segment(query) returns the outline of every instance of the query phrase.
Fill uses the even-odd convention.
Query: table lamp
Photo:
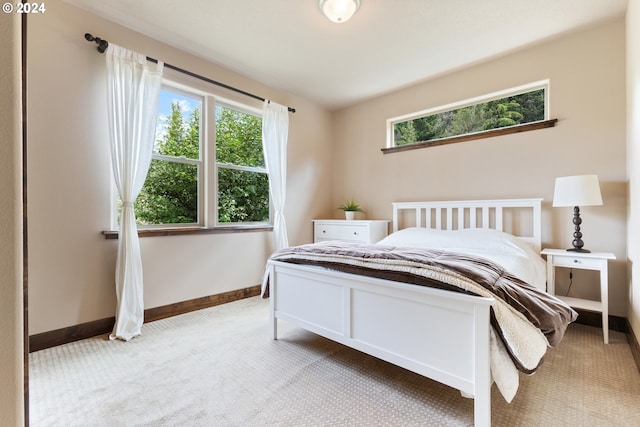
[[[580,175],[574,176],[560,177],[556,178],[553,202],[553,207],[574,207],[574,212],[573,223],[575,226],[575,230],[573,234],[573,248],[566,249],[569,251],[585,253],[591,252],[583,247],[582,234],[580,230],[580,225],[582,221],[580,217],[580,206],[597,206],[603,204],[597,175]]]

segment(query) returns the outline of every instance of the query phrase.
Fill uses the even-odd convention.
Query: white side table
[[[545,249],[540,253],[547,256],[547,284],[549,293],[555,296],[555,268],[560,267],[590,270],[595,270],[600,272],[600,291],[601,297],[600,301],[596,301],[578,298],[563,296],[556,296],[572,307],[602,313],[602,323],[604,339],[604,343],[608,345],[608,260],[617,258],[613,253],[600,252],[584,253],[568,251],[563,249]]]

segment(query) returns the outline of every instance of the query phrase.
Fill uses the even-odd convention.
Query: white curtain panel
[[[263,107],[263,121],[262,136],[266,167],[269,174],[269,187],[274,210],[274,234],[277,249],[289,247],[284,210],[286,197],[287,171],[287,151],[289,120],[287,107],[265,100]]]
[[[157,111],[163,67],[163,63],[153,64],[146,60],[146,56],[110,43],[106,53],[108,101],[108,117],[110,134],[112,167],[115,181],[122,203],[115,279],[117,299],[116,321],[110,339],[121,339],[127,341],[140,334],[144,318],[142,262],[133,205],[144,184],[149,167],[153,150]]]

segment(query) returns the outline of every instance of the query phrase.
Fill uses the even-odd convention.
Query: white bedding
[[[528,244],[522,240],[510,234],[492,229],[477,229],[443,230],[413,227],[397,231],[377,243],[379,244],[412,247],[445,249],[486,258],[501,266],[510,273],[529,284],[546,291],[546,263],[538,253]]]
[[[490,229],[441,230],[415,227],[400,230],[381,240],[378,244],[411,247],[445,249],[486,258],[501,266],[516,277],[542,290],[546,290],[546,264],[539,254],[534,251],[527,243],[510,234]],[[519,374],[504,345],[496,336],[495,331],[491,327],[490,340],[490,361],[492,378],[506,401],[510,403],[516,393],[519,386]]]

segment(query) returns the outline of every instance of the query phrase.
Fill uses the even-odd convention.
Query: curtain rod
[[[165,67],[179,72],[204,81],[244,95],[261,101],[265,101],[265,98],[256,95],[217,81],[210,79],[206,77],[181,68],[167,63],[164,63]],[[85,39],[90,42],[94,42],[98,45],[97,50],[100,53],[104,53],[108,46],[108,41],[94,36],[89,33],[85,33]],[[158,63],[157,59],[147,56],[146,59],[151,62]],[[289,112],[296,113],[295,109],[291,107],[287,107]]]

